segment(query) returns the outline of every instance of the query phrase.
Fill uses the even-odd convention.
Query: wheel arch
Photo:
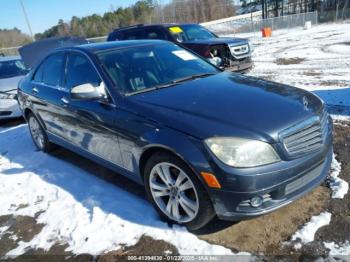
[[[27,107],[27,109],[26,107],[23,111],[23,115],[26,121],[28,121],[28,118],[30,114],[33,114],[36,119],[38,120],[42,127],[46,130],[46,126],[43,120],[36,114],[35,113],[32,109]]]
[[[170,154],[174,156],[184,163],[193,173],[200,181],[206,190],[208,190],[206,184],[203,180],[199,173],[198,167],[196,168],[195,164],[191,163],[191,162],[188,157],[185,156],[189,155],[185,152],[181,153],[179,151],[181,150],[176,150],[176,148],[168,146],[161,144],[152,144],[154,145],[150,145],[145,148],[140,156],[139,160],[139,164],[138,166],[140,175],[142,182],[144,179],[144,172],[147,161],[155,154],[162,152]]]
[[[190,164],[186,161],[184,157],[178,153],[173,149],[165,146],[156,144],[157,145],[152,145],[147,147],[142,153],[140,157],[139,164],[139,170],[142,180],[144,176],[144,171],[147,161],[154,155],[161,152],[167,153],[172,155],[176,157],[182,161],[195,173],[195,171]]]

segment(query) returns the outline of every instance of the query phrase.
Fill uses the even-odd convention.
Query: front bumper
[[[227,71],[242,72],[248,71],[253,67],[253,63],[250,56],[246,58],[238,60],[231,60],[229,65],[228,65],[223,68]]]
[[[325,179],[329,173],[333,156],[332,139],[329,138],[327,145],[323,151],[304,158],[295,160],[288,166],[277,168],[273,171],[268,171],[261,169],[260,171],[256,170],[256,174],[244,175],[240,178],[231,174],[226,174],[227,179],[225,185],[222,190],[211,190],[210,194],[216,213],[220,219],[237,221],[251,218],[269,213],[290,203],[303,196],[321,184]],[[256,196],[261,196],[263,203],[260,207],[252,207],[250,204],[250,199]],[[233,185],[243,178],[245,182],[238,182],[244,187],[238,187]]]
[[[0,120],[2,119],[6,119],[19,117],[23,114],[22,113],[19,107],[17,100],[13,99],[0,99]]]

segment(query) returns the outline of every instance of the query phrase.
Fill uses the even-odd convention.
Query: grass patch
[[[286,65],[299,64],[306,60],[303,58],[279,58],[276,60],[276,64],[279,65]]]

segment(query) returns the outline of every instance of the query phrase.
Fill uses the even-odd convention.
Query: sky
[[[122,6],[123,7],[128,6],[136,2],[136,0],[23,0],[33,33],[40,33],[54,25],[56,25],[59,19],[63,19],[65,21],[69,21],[72,16],[80,17],[96,13],[101,14],[111,10],[112,6],[115,9]],[[0,29],[11,29],[15,27],[26,33],[30,33],[26,23],[19,0],[0,0]]]

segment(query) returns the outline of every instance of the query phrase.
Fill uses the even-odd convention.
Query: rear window
[[[19,59],[15,60],[7,61],[0,62],[0,79],[8,78],[13,77],[19,76],[21,75],[25,75],[28,71],[25,67],[23,62]]]
[[[127,31],[122,33],[122,39],[125,40],[132,40],[143,39],[144,37],[144,32],[141,30],[135,30],[131,31]]]

